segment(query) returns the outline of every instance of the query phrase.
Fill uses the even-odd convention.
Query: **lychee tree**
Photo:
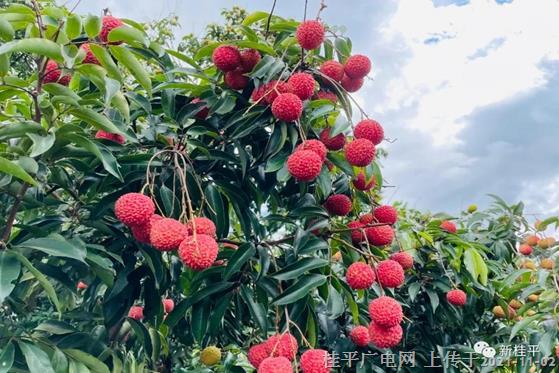
[[[206,42],[193,54],[184,54],[151,42],[141,24],[109,15],[83,17],[49,1],[14,4],[0,11],[0,142],[0,199],[3,219],[0,254],[1,350],[0,371],[190,371],[211,365],[215,371],[310,372],[391,370],[382,366],[379,353],[362,364],[334,361],[345,352],[415,351],[417,366],[429,364],[430,354],[454,350],[467,353],[480,338],[495,346],[508,341],[541,343],[541,356],[548,356],[555,344],[557,281],[552,269],[554,241],[535,251],[549,260],[535,282],[530,268],[519,269],[517,246],[527,228],[520,205],[509,206],[498,199],[494,208],[457,217],[422,214],[400,205],[382,205],[383,178],[379,162],[386,130],[355,103],[350,94],[360,89],[372,68],[369,57],[352,53],[351,40],[317,19],[300,22],[262,12],[250,13],[233,33],[235,40]],[[19,76],[13,56],[23,56],[34,63],[32,74]],[[504,316],[496,321],[490,310],[500,306]],[[514,314],[540,310],[519,322]],[[539,293],[537,302],[526,302],[526,298]],[[552,219],[540,223],[540,228],[558,222]],[[327,361],[345,366],[327,368]]]

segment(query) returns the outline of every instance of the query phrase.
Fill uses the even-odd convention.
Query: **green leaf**
[[[77,118],[89,124],[98,129],[102,129],[103,130],[111,133],[115,133],[127,136],[127,134],[121,130],[116,126],[106,117],[89,108],[80,107],[78,108],[69,109],[69,113],[73,115]]]
[[[433,310],[433,313],[435,313],[437,308],[439,304],[439,299],[438,294],[434,291],[429,289],[427,290],[426,291],[428,296],[430,300],[431,306]]]
[[[0,373],[5,373],[9,372],[12,366],[14,361],[15,349],[13,343],[9,342],[3,349],[1,354],[0,355]]]
[[[265,334],[267,330],[267,325],[266,310],[262,304],[255,301],[251,294],[249,288],[245,285],[241,285],[241,295],[248,307],[250,312],[253,319],[256,320],[259,327],[263,334]]]
[[[139,43],[147,47],[149,44],[145,34],[139,30],[135,28],[127,26],[121,26],[110,31],[108,35],[108,40],[111,42],[125,42],[129,44]]]
[[[535,316],[531,316],[525,317],[521,320],[515,323],[510,332],[509,341],[512,341],[517,334],[521,331],[525,329],[534,321],[542,317],[539,315],[533,315]]]
[[[98,158],[102,163],[106,171],[121,181],[123,180],[122,176],[120,172],[120,166],[116,159],[110,151],[104,146],[100,144],[97,144],[85,137],[77,134],[66,134],[66,138],[87,150]]]
[[[109,368],[101,361],[97,358],[90,354],[77,349],[64,349],[63,352],[73,359],[82,363],[89,368],[91,372],[98,373],[110,373]]]
[[[111,46],[110,50],[113,56],[122,64],[127,68],[136,79],[141,86],[151,95],[152,85],[151,80],[147,72],[139,61],[135,56],[130,50],[123,46]]]
[[[238,248],[229,260],[226,269],[224,270],[223,277],[226,282],[236,273],[240,270],[243,265],[255,255],[256,250],[253,244],[249,243],[245,243]]]
[[[303,258],[292,264],[285,267],[279,271],[269,276],[282,281],[288,280],[295,279],[299,277],[304,273],[313,269],[321,268],[329,264],[329,261],[324,259],[318,258]]]
[[[69,39],[73,39],[80,35],[81,34],[82,26],[81,17],[76,14],[72,14],[67,17],[64,29]]]
[[[309,294],[312,290],[319,286],[323,285],[326,281],[326,276],[322,275],[313,274],[305,276],[295,283],[288,288],[275,299],[272,303],[274,305],[284,305],[293,303]]]
[[[102,23],[100,17],[95,16],[91,15],[88,15],[85,21],[84,28],[89,38],[92,39],[96,37],[100,32],[102,27]]]
[[[54,348],[54,353],[52,354],[51,361],[52,366],[56,373],[67,373],[68,371],[68,359],[67,359],[65,354],[59,349],[58,348]]]
[[[10,22],[4,18],[0,18],[0,38],[5,41],[12,41],[15,35],[15,31]]]
[[[38,185],[36,181],[21,167],[15,163],[8,160],[0,156],[0,173],[4,173],[15,177],[34,186]]]
[[[269,16],[269,13],[261,11],[257,11],[252,13],[245,18],[242,23],[243,26],[249,26],[254,23],[266,18]]]
[[[470,273],[475,280],[479,280],[480,284],[486,285],[488,278],[488,269],[486,264],[482,256],[476,250],[472,248],[467,248],[464,253],[464,264],[466,268]]]
[[[87,253],[84,247],[73,245],[62,237],[60,236],[54,238],[49,237],[32,239],[23,242],[18,245],[18,247],[24,247],[41,251],[50,255],[60,257],[65,257],[75,259],[85,263],[85,258]]]
[[[60,45],[47,39],[39,38],[29,38],[27,39],[19,39],[0,45],[0,54],[15,52],[30,53],[48,57],[59,62],[63,62],[63,58]]]
[[[50,149],[53,145],[55,141],[56,137],[53,133],[47,133],[44,137],[36,134],[30,133],[26,135],[32,140],[33,144],[30,149],[29,157],[35,157],[40,155],[44,153]]]
[[[52,366],[49,358],[46,352],[45,352],[35,345],[21,341],[18,341],[18,344],[24,356],[30,373],[55,373]]]
[[[268,45],[255,42],[254,41],[242,40],[243,41],[238,41],[231,43],[243,48],[249,48],[258,50],[272,56],[276,56],[276,51]]]
[[[21,269],[21,265],[19,261],[7,250],[2,250],[0,253],[0,305],[8,297],[15,286],[14,282],[18,277],[20,273]]]
[[[327,306],[328,314],[331,319],[335,319],[344,313],[345,309],[343,299],[340,293],[331,285],[329,285],[328,288],[329,289],[328,294]]]
[[[90,46],[92,52],[102,65],[107,71],[109,77],[117,80],[121,83],[123,79],[122,74],[120,70],[114,61],[107,49],[98,45],[92,44]]]

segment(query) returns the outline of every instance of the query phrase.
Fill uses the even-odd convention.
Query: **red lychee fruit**
[[[312,181],[320,174],[322,167],[322,162],[319,156],[314,151],[308,150],[301,150],[293,153],[288,157],[287,164],[288,171],[296,180],[306,182]]]
[[[372,213],[368,213],[360,216],[359,219],[360,222],[366,225],[374,223],[374,217]]]
[[[320,67],[320,72],[328,77],[334,81],[339,82],[341,81],[344,75],[344,66],[340,62],[333,60],[328,60],[323,63]]]
[[[150,235],[151,227],[154,222],[158,220],[164,218],[156,213],[150,217],[150,219],[147,224],[131,226],[131,231],[134,238],[139,242],[147,244],[151,244]]]
[[[388,205],[383,205],[374,209],[373,214],[377,222],[382,223],[390,224],[391,225],[395,224],[398,218],[398,214],[397,210],[393,207]]]
[[[357,290],[366,289],[370,288],[375,281],[376,277],[373,268],[369,265],[365,263],[361,262],[355,262],[350,265],[347,270],[346,275],[346,280],[351,289]]]
[[[331,128],[325,128],[320,134],[320,139],[327,149],[335,151],[342,149],[344,147],[346,140],[345,136],[342,132],[333,137],[330,138]]]
[[[302,354],[300,360],[300,364],[302,373],[330,373],[333,364],[332,359],[328,352],[326,350],[318,349],[309,349]]]
[[[413,268],[414,262],[413,256],[406,252],[402,251],[390,255],[390,259],[391,259],[399,263],[402,267],[405,270]]]
[[[310,50],[318,48],[322,43],[324,41],[325,31],[324,27],[321,22],[314,20],[309,20],[304,22],[303,22],[297,27],[296,34],[296,38],[301,47],[306,50]]]
[[[325,201],[324,206],[331,215],[344,216],[348,215],[351,211],[352,207],[352,203],[351,199],[347,196],[343,194],[336,194],[329,196],[327,200]]]
[[[369,326],[369,333],[372,344],[378,348],[382,349],[385,348],[390,348],[394,347],[399,344],[402,338],[403,334],[403,329],[399,324],[392,327],[388,328],[383,327],[373,322],[371,322]]]
[[[143,313],[143,307],[139,306],[132,306],[129,310],[128,317],[129,317],[137,321],[138,321],[142,320],[144,316]]]
[[[384,138],[384,131],[382,126],[376,121],[370,119],[366,119],[359,122],[356,126],[354,130],[354,134],[355,138],[362,138],[366,139],[370,141],[375,145],[380,144]]]
[[[321,90],[320,91],[319,90],[315,96],[315,99],[322,100],[328,100],[332,102],[334,104],[336,104],[338,99],[335,93],[329,91]]]
[[[264,102],[268,104],[268,105],[272,105],[275,100],[280,94],[287,93],[292,93],[292,88],[287,82],[283,81],[273,80],[263,86],[263,92]]]
[[[184,264],[194,270],[199,271],[210,267],[215,261],[218,254],[218,245],[214,238],[210,236],[202,234],[198,234],[195,236],[190,236],[182,241],[179,247],[179,256]]]
[[[356,166],[362,167],[367,166],[374,160],[376,150],[374,144],[370,141],[366,139],[356,139],[348,143],[345,147],[345,157],[349,164]]]
[[[529,235],[531,236],[526,237],[524,243],[533,247],[534,246],[535,246],[539,243],[540,239],[538,236],[534,235]]]
[[[71,76],[67,74],[63,74],[62,70],[61,70],[56,61],[52,60],[49,60],[46,65],[46,66],[43,78],[43,84],[53,83],[57,83],[66,86],[68,85],[71,79]]]
[[[356,189],[363,191],[367,191],[371,189],[376,185],[376,181],[374,177],[372,177],[367,182],[366,176],[364,172],[359,172],[356,178],[352,180],[352,183]]]
[[[363,230],[364,224],[358,221],[353,221],[349,223],[348,222],[347,227],[352,230],[351,231],[351,236],[353,244],[357,244],[364,241],[364,234]]]
[[[365,347],[369,344],[370,340],[369,331],[367,327],[363,326],[356,326],[351,330],[350,334],[350,338],[355,345],[359,347]]]
[[[278,334],[269,337],[266,343],[267,349],[270,356],[277,357],[284,357],[292,361],[295,357],[299,348],[298,343],[296,339],[292,334],[288,333]]]
[[[89,43],[85,43],[80,46],[80,48],[86,53],[82,63],[85,64],[91,64],[100,65],[99,61],[96,57],[91,50],[91,47]]]
[[[85,282],[81,281],[79,281],[77,285],[77,289],[79,290],[83,290],[88,288],[88,286]]]
[[[371,319],[374,323],[387,328],[400,324],[403,318],[403,312],[401,304],[391,297],[385,296],[380,296],[380,297],[370,302],[368,308]]]
[[[301,100],[305,100],[309,99],[313,96],[315,88],[315,80],[311,74],[300,72],[302,73],[295,73],[288,79],[288,83],[291,87],[293,93],[298,96]]]
[[[401,286],[405,280],[404,270],[400,264],[393,260],[389,259],[380,262],[377,266],[376,272],[378,277],[379,282],[383,287],[394,288]]]
[[[220,70],[224,72],[232,71],[236,69],[240,66],[241,62],[241,55],[237,47],[230,45],[221,45],[214,50],[212,54],[212,60],[215,66]]]
[[[194,225],[197,234],[203,234],[208,235],[214,237],[216,236],[216,227],[213,221],[205,217],[196,217],[192,220],[187,222],[186,226],[188,230],[188,235],[193,235],[194,229]]]
[[[359,79],[352,79],[346,75],[343,76],[341,83],[342,87],[348,92],[352,93],[357,91],[363,86],[364,82],[363,78]]]
[[[353,79],[359,79],[363,78],[368,75],[371,70],[371,64],[370,59],[366,56],[357,54],[352,56],[348,58],[344,66],[344,71],[347,76]]]
[[[394,232],[392,228],[387,225],[382,226],[375,226],[366,228],[365,232],[369,243],[375,246],[383,246],[391,244],[394,238]]]
[[[462,307],[466,304],[467,300],[467,296],[465,292],[459,289],[453,289],[455,290],[450,290],[446,295],[447,301],[451,304],[455,306]]]
[[[251,364],[252,365],[256,368],[260,368],[259,367],[262,362],[263,361],[270,356],[267,347],[266,343],[261,343],[251,347],[248,352],[248,359]]]
[[[326,159],[327,153],[327,149],[323,142],[319,141],[320,140],[310,139],[312,140],[307,140],[302,143],[295,148],[295,151],[305,150],[309,150],[315,152],[320,158],[323,163]]]
[[[164,313],[171,313],[173,310],[175,305],[173,299],[169,298],[167,298],[162,301],[163,305],[164,311]]]
[[[196,113],[196,117],[199,119],[206,119],[209,113],[209,109],[207,106],[203,106],[201,110]],[[203,101],[199,98],[195,98],[190,102],[193,104],[202,103],[205,101]]]
[[[447,221],[443,221],[440,225],[440,228],[445,231],[449,233],[455,233],[457,232],[457,228],[455,223],[451,221],[445,220]]]
[[[127,193],[118,198],[115,204],[115,208],[114,208],[116,217],[123,223],[128,226],[141,225],[148,223],[155,210],[155,206],[153,202],[149,197],[139,193]]]
[[[261,58],[260,54],[257,50],[253,49],[246,49],[240,52],[240,68],[242,72],[247,73],[252,71],[256,65],[260,62]]]
[[[103,139],[117,143],[121,145],[125,143],[126,139],[125,141],[125,137],[119,134],[110,133],[103,130],[98,130],[95,135],[96,140],[97,139]]]
[[[268,357],[261,362],[258,369],[257,373],[293,373],[293,369],[290,361],[283,357]]]
[[[102,42],[107,43],[108,41],[108,36],[111,31],[116,28],[124,26],[124,23],[118,18],[111,16],[104,16],[102,19],[102,28],[100,32],[99,36]],[[122,43],[117,41],[115,42],[111,42],[110,44],[118,44]]]
[[[188,235],[188,230],[186,226],[177,220],[170,218],[164,218],[153,221],[150,230],[150,241],[152,246],[161,251],[167,251],[176,250],[182,242]]]
[[[248,84],[249,78],[242,73],[241,71],[237,70],[227,71],[224,76],[224,81],[227,86],[233,90],[241,90],[245,88]]]
[[[290,122],[294,121],[299,119],[303,111],[303,105],[301,99],[296,95],[292,93],[282,93],[275,99],[272,105],[272,115],[279,120]]]
[[[523,244],[519,246],[519,252],[522,254],[527,256],[532,254],[533,250],[533,249],[530,245],[524,244]]]

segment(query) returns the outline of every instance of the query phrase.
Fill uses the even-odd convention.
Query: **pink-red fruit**
[[[181,242],[178,253],[183,263],[190,268],[196,271],[203,270],[212,266],[216,259],[218,254],[218,245],[214,238],[210,236],[202,234],[198,234],[195,236],[189,236]]]
[[[213,221],[207,218],[203,217],[195,217],[194,219],[187,222],[186,226],[188,230],[188,235],[193,235],[195,229],[197,234],[203,234],[208,235],[214,237],[216,236],[216,227]]]
[[[292,93],[282,93],[273,101],[272,106],[272,113],[274,117],[282,121],[291,122],[299,119],[303,111],[303,105],[301,99],[296,95]]]
[[[373,214],[375,218],[378,223],[383,223],[391,225],[395,224],[398,218],[398,214],[397,210],[393,207],[388,205],[383,205],[374,209]]]
[[[446,297],[449,303],[455,306],[462,307],[466,304],[467,298],[467,296],[465,292],[459,289],[455,289],[450,291],[446,294]]]
[[[241,73],[243,72],[236,70],[231,71],[227,71],[224,76],[224,81],[226,85],[230,88],[234,90],[241,90],[245,88],[248,84],[249,78]]]
[[[394,231],[391,227],[387,225],[377,226],[366,228],[365,232],[366,232],[367,239],[369,243],[375,246],[383,246],[391,244],[394,238]]]
[[[264,359],[260,365],[257,372],[260,373],[292,373],[293,371],[291,363],[289,360],[283,357],[269,357]]]
[[[306,100],[311,98],[314,93],[315,87],[315,81],[312,75],[307,73],[295,73],[288,79],[288,83],[291,87],[293,93],[298,96],[302,100]]]
[[[265,359],[269,357],[268,347],[267,349],[266,343],[261,343],[256,345],[255,345],[250,348],[247,356],[249,361],[255,368],[259,368],[260,365]]]
[[[132,306],[129,310],[128,317],[129,317],[137,321],[138,321],[142,320],[144,316],[143,313],[143,307],[139,306]]]
[[[352,93],[357,91],[361,88],[364,83],[364,81],[361,77],[361,79],[353,79],[349,77],[345,74],[341,82],[342,87],[348,92]]]
[[[102,19],[102,28],[100,32],[99,36],[102,42],[107,43],[108,41],[108,36],[111,31],[116,28],[123,26],[124,24],[121,20],[115,17],[111,16],[104,16]],[[120,44],[120,42],[112,42],[109,44]]]
[[[118,198],[115,204],[115,215],[121,222],[128,226],[141,225],[148,223],[155,210],[155,206],[153,202],[149,197],[139,193],[128,193]]]
[[[80,46],[80,47],[86,54],[82,62],[82,63],[87,64],[91,64],[100,65],[99,61],[96,57],[91,50],[91,47],[89,43],[85,43]]]
[[[277,357],[281,356],[286,358],[290,360],[294,360],[298,350],[298,343],[295,337],[289,333],[285,333],[283,334],[277,334],[269,337],[266,343],[267,348],[270,356]]]
[[[332,365],[332,360],[327,351],[320,349],[311,349],[304,352],[301,356],[300,362],[302,373],[330,373]]]
[[[321,141],[313,139],[311,140],[307,140],[302,143],[295,148],[295,151],[304,150],[310,150],[316,153],[320,158],[323,163],[326,159],[327,153],[327,148]]]
[[[288,157],[287,164],[288,172],[298,181],[308,182],[313,180],[318,177],[321,171],[323,163],[320,158],[314,151],[308,150],[300,150],[293,153]]]
[[[403,330],[400,325],[396,325],[392,327],[386,328],[373,322],[371,322],[369,326],[369,333],[372,344],[381,349],[387,348],[391,348],[397,346],[400,342],[402,338],[403,334]]]
[[[329,196],[324,205],[326,209],[331,215],[342,216],[346,216],[351,212],[352,208],[352,204],[351,199],[347,196],[343,194],[335,194],[330,196]]]
[[[344,71],[347,76],[353,79],[360,79],[365,77],[371,70],[371,63],[369,58],[363,55],[354,55],[348,58],[344,66]]]
[[[334,81],[339,82],[341,81],[344,75],[344,66],[337,61],[333,60],[328,60],[323,63],[320,67],[320,72],[328,77]]]
[[[413,256],[406,252],[401,251],[393,254],[390,257],[390,259],[395,261],[399,263],[402,267],[405,270],[413,268],[414,262]]]
[[[253,49],[246,49],[240,52],[240,68],[242,72],[246,73],[252,71],[256,65],[260,62],[261,58],[260,54],[257,50]]]
[[[533,250],[533,248],[529,245],[525,244],[521,244],[519,247],[519,252],[522,254],[527,256],[532,254]]]
[[[378,298],[371,301],[368,308],[370,316],[372,321],[379,325],[387,328],[392,327],[396,325],[401,323],[403,318],[403,313],[401,304],[394,299],[390,297],[386,296],[382,296]]]
[[[175,305],[173,299],[169,298],[165,298],[167,299],[164,299],[162,303],[163,303],[164,312],[168,314],[169,313],[173,311]]]
[[[303,22],[297,27],[296,34],[296,38],[298,42],[303,49],[310,50],[318,48],[322,43],[324,41],[325,31],[324,27],[321,22],[314,20],[309,20],[304,22]]]
[[[96,140],[97,139],[102,139],[110,141],[117,143],[121,145],[125,143],[126,139],[125,141],[125,137],[119,134],[110,133],[103,130],[98,130],[95,135]]]
[[[212,54],[212,60],[215,66],[220,70],[224,72],[232,71],[239,67],[241,63],[241,56],[239,51],[237,47],[229,45],[221,45],[214,50]]]
[[[370,141],[375,145],[380,144],[384,138],[384,131],[382,126],[376,121],[370,119],[366,119],[359,122],[356,126],[354,130],[354,134],[355,138],[362,138],[366,139]]]
[[[376,181],[374,177],[371,177],[368,181],[364,172],[359,172],[356,178],[352,180],[352,182],[354,186],[357,190],[366,191],[370,190],[371,189],[376,185]]]
[[[388,259],[388,260],[381,261],[378,265],[376,270],[379,282],[383,287],[394,288],[401,286],[404,282],[405,278],[404,271],[401,265],[397,262],[393,260]]]
[[[367,289],[371,287],[375,280],[375,275],[374,271],[371,266],[365,263],[361,262],[355,262],[348,267],[346,274],[346,280],[351,289],[358,290]]]
[[[71,75],[63,74],[56,61],[52,60],[49,60],[46,65],[44,74],[43,79],[43,84],[53,83],[57,83],[66,86],[68,85],[71,79]]]
[[[184,239],[188,236],[188,231],[186,226],[177,220],[170,218],[163,218],[152,222],[150,232],[150,241],[152,246],[161,251],[167,251],[176,250]]]
[[[363,326],[356,326],[351,330],[350,334],[350,338],[355,345],[359,347],[365,347],[369,344],[370,340],[369,331],[367,327]]]
[[[349,143],[345,147],[345,156],[348,163],[354,166],[364,167],[369,165],[374,159],[376,150],[374,144],[370,141],[366,139],[356,139]]]
[[[330,137],[331,129],[327,128],[322,131],[320,135],[320,139],[327,149],[335,151],[339,150],[343,148],[346,142],[345,134],[341,133],[337,134],[336,136]]]
[[[455,223],[451,221],[444,221],[440,224],[440,228],[445,231],[449,233],[455,233],[457,232],[457,228]]]

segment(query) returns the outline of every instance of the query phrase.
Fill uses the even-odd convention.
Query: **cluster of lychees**
[[[152,200],[148,196],[138,193],[127,193],[119,198],[115,204],[115,215],[121,222],[130,227],[133,235],[139,242],[149,244],[158,250],[163,251],[178,250],[178,254],[183,263],[190,268],[197,271],[210,267],[216,260],[218,253],[218,245],[215,239],[216,235],[216,226],[211,220],[204,217],[196,217],[184,224],[176,219],[168,218],[155,214],[155,206]]]

